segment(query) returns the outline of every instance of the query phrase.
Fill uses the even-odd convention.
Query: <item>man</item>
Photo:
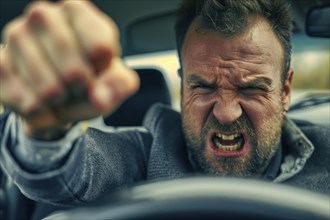
[[[90,3],[85,1],[71,1],[58,3],[38,2],[30,5],[23,16],[10,23],[4,32],[6,46],[1,49],[1,98],[3,103],[15,112],[3,116],[1,164],[6,173],[12,177],[26,195],[32,199],[54,203],[77,204],[93,200],[106,191],[122,188],[146,180],[158,180],[183,177],[195,173],[205,173],[211,175],[256,178],[277,182],[283,182],[318,192],[329,193],[330,189],[328,155],[328,129],[307,123],[295,123],[285,116],[289,106],[293,71],[290,67],[291,45],[291,18],[288,6],[281,1],[229,1],[212,0],[198,1],[186,0],[179,10],[176,28],[177,43],[181,67],[179,71],[182,82],[182,115],[164,106],[157,105],[150,109],[144,121],[144,130],[108,133],[92,128],[84,132],[79,121],[113,111],[127,97],[137,90],[138,80],[134,72],[126,68],[121,59],[118,32],[114,22],[103,14]]]

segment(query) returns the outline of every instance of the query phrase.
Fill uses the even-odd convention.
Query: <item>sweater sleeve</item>
[[[22,132],[18,118],[12,113],[7,119],[3,127],[1,145],[1,167],[5,172],[18,186],[23,194],[34,200],[46,202],[52,204],[58,204],[72,206],[83,204],[92,200],[107,192],[127,186],[144,179],[145,175],[147,155],[145,151],[151,143],[151,136],[146,132],[137,131],[117,132],[104,132],[90,127],[85,133],[79,124],[73,129],[61,140],[54,142],[40,142],[26,138]]]

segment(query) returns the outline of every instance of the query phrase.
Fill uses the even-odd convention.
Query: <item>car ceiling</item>
[[[175,11],[182,0],[93,0],[94,3],[104,12],[110,15],[116,22],[119,27],[121,34],[121,42],[124,55],[131,55],[157,51],[167,50],[175,48],[174,29]],[[293,11],[295,28],[295,32],[299,32],[304,31],[304,20],[309,8],[322,4],[329,3],[329,0],[299,0],[290,0]],[[0,0],[0,26],[2,30],[6,23],[22,13],[27,4],[31,2],[27,0]]]

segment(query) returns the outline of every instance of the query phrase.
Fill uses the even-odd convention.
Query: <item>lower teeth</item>
[[[235,151],[239,149],[241,148],[237,145],[229,146],[220,145],[216,145],[217,148],[225,151]]]

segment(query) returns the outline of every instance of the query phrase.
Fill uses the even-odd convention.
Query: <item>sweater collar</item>
[[[292,177],[301,171],[307,161],[311,156],[314,150],[314,146],[303,133],[293,121],[288,118],[286,118],[283,125],[282,132],[282,146],[286,148],[287,153],[284,157],[280,167],[280,172],[278,176],[274,180],[274,182],[282,182]]]

